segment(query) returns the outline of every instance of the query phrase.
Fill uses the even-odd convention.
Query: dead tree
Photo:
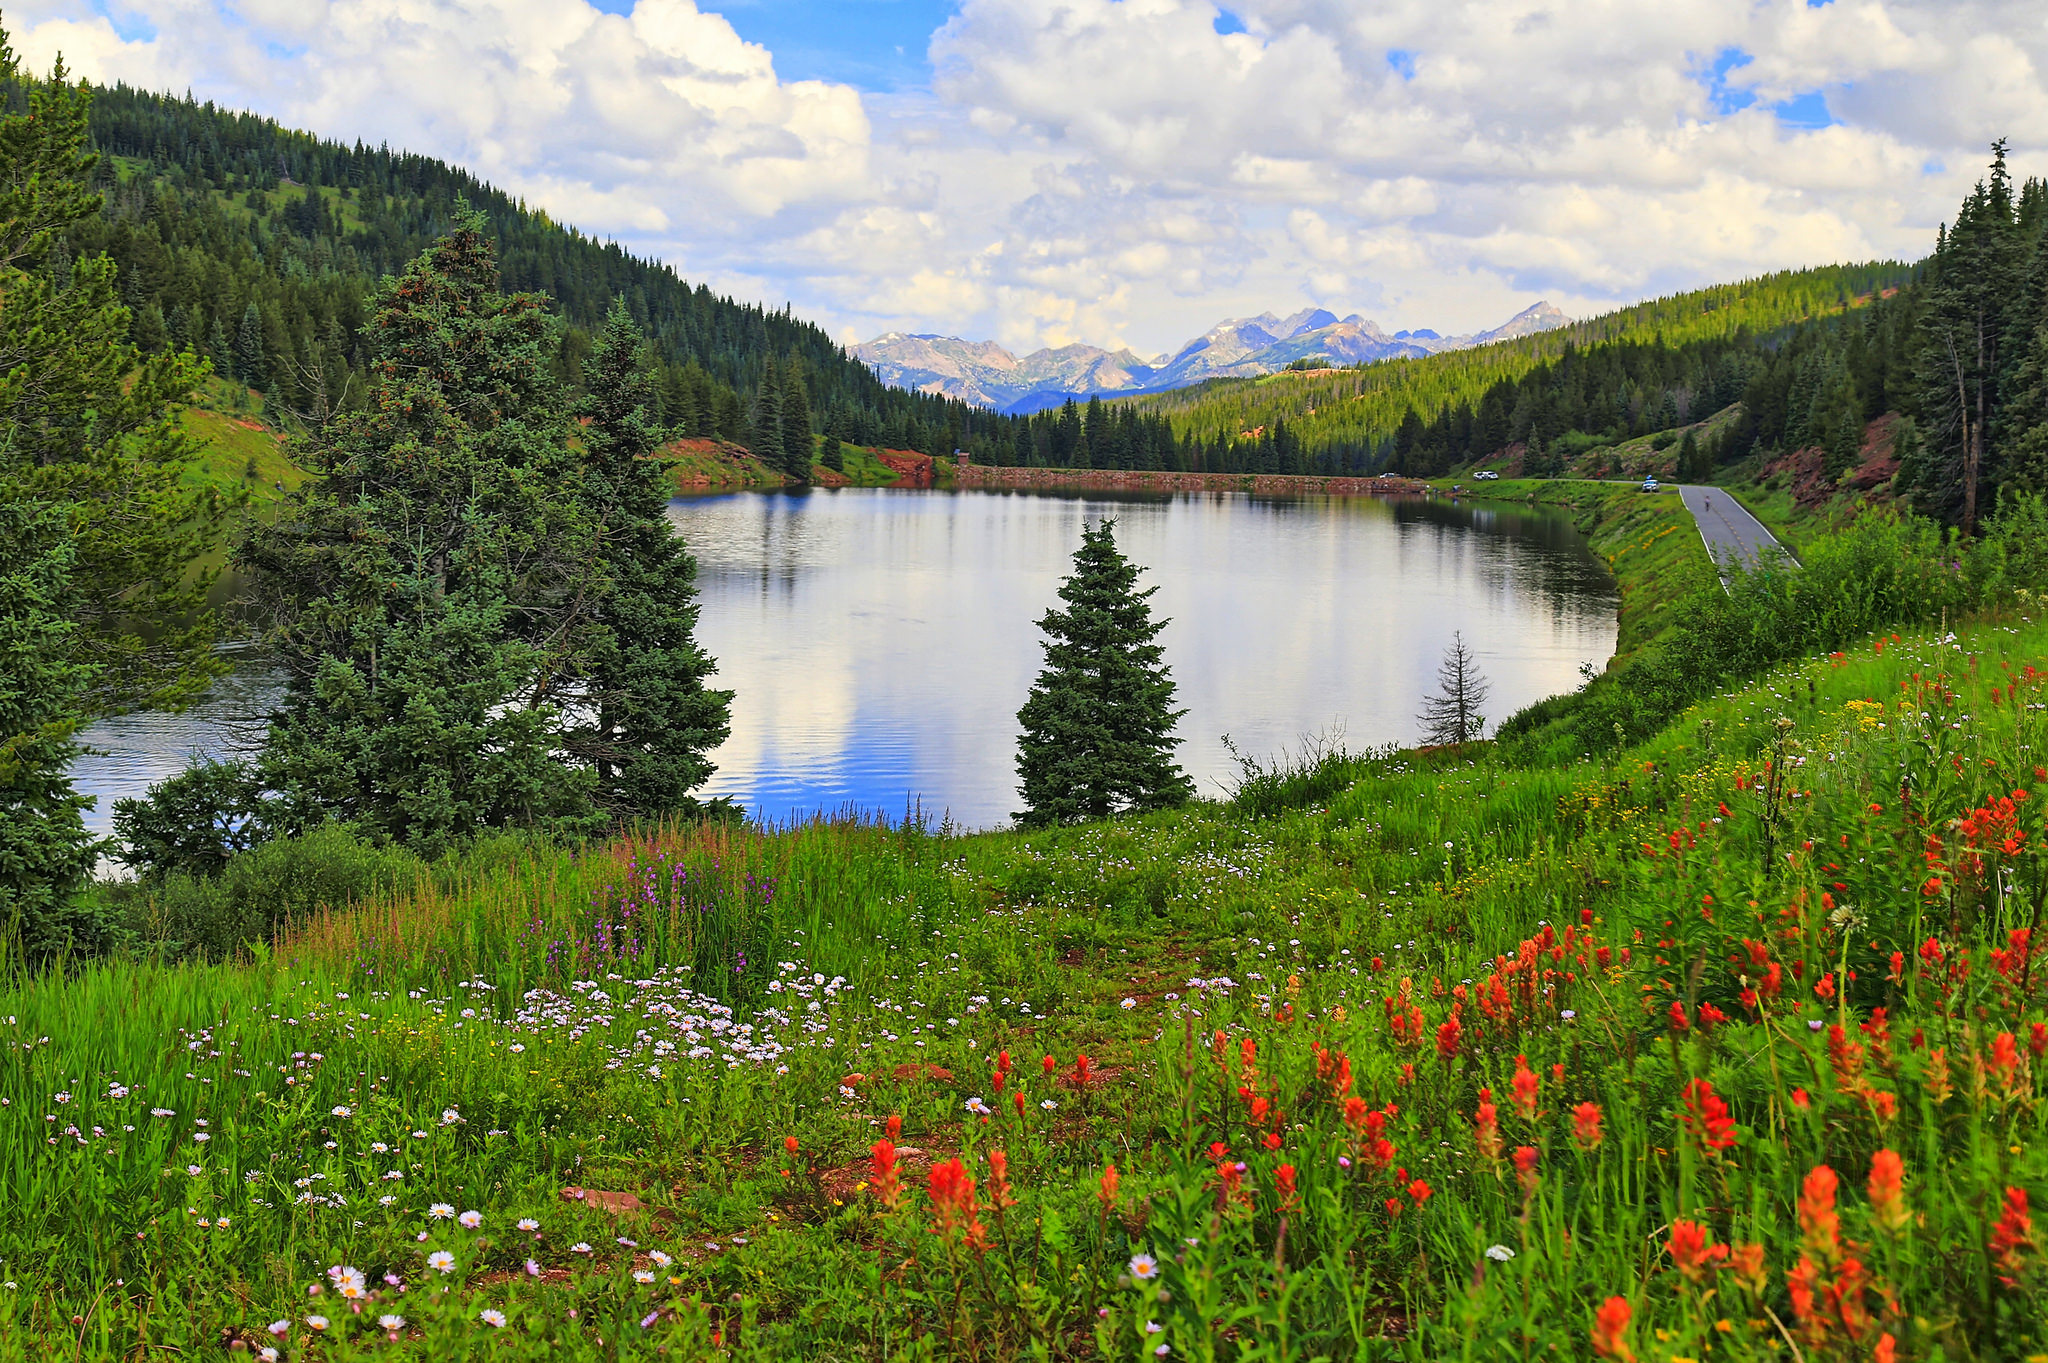
[[[1469,742],[1482,736],[1485,726],[1482,710],[1488,696],[1489,686],[1478,670],[1475,658],[1458,633],[1454,633],[1453,643],[1446,652],[1438,672],[1438,693],[1425,698],[1418,722],[1422,725],[1424,741],[1431,745]]]

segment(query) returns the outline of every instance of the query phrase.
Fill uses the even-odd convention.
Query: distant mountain
[[[1277,372],[1300,360],[1322,357],[1335,366],[1426,355],[1547,331],[1570,321],[1548,302],[1538,302],[1492,330],[1449,338],[1427,329],[1389,333],[1358,313],[1341,319],[1322,307],[1306,308],[1284,318],[1269,313],[1224,321],[1177,350],[1146,361],[1127,349],[1111,351],[1083,344],[1040,350],[1020,358],[996,344],[928,334],[888,333],[853,347],[852,352],[890,386],[953,398],[1007,412],[1029,413],[1095,394],[1124,396],[1167,391],[1218,377],[1253,376]]]

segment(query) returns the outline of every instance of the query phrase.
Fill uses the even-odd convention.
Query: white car
[[[1500,475],[1497,471],[1489,470],[1481,470],[1474,473],[1473,477],[1475,481],[1490,480],[1498,480]]]
[[[1648,492],[1654,492],[1659,490],[1660,486],[1659,481],[1653,476],[1647,476],[1644,480],[1641,486],[1641,490]]]

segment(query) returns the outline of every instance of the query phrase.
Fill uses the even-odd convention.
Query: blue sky
[[[932,72],[926,53],[931,35],[958,9],[957,0],[707,0],[703,7],[720,13],[745,40],[766,46],[774,55],[777,73],[785,80],[820,79],[852,85],[867,92],[888,92],[927,86]],[[635,0],[593,0],[597,8],[613,13],[629,13]]]

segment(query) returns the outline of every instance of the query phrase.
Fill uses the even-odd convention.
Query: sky
[[[552,214],[743,299],[793,307],[848,343],[894,329],[992,339],[1018,352],[1079,341],[1156,355],[1230,317],[1319,305],[1396,327],[1480,330],[1543,298],[1577,317],[1686,288],[1807,264],[1923,256],[2004,135],[2019,173],[2048,173],[2048,8],[2033,0],[1309,0],[709,0],[15,0],[2,15],[19,53],[40,68],[59,51],[80,75],[196,94],[338,139],[385,143],[457,162]]]

